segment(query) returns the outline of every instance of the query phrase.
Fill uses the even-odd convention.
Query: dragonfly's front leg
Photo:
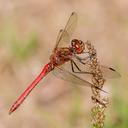
[[[70,61],[71,63],[72,72],[76,73],[75,72],[73,64],[75,65],[75,66],[79,71],[80,73],[81,71],[81,70],[73,60]]]
[[[88,74],[92,74],[94,73],[82,71],[78,66],[73,60],[69,61],[71,62],[71,68],[73,73]],[[78,70],[79,71],[75,71],[74,69],[74,65]]]

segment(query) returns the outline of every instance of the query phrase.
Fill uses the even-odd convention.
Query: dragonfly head
[[[77,54],[81,54],[85,49],[85,45],[84,42],[80,41],[82,40],[73,39],[71,42],[71,45],[73,49],[73,52]]]

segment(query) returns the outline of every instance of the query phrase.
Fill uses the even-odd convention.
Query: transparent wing
[[[104,78],[118,78],[122,76],[114,69],[110,67],[107,67],[108,66],[100,65],[100,69],[101,69]],[[91,73],[91,68],[89,64],[85,64],[85,65],[81,63],[77,59],[74,60],[77,65],[80,68],[84,75],[84,72],[90,72]],[[75,71],[79,71],[75,68]],[[75,67],[75,66],[74,67]],[[82,73],[81,74],[82,74]]]
[[[71,83],[84,86],[97,88],[97,89],[102,91],[106,93],[107,92],[97,87],[85,80],[79,77],[64,69],[59,67],[56,67],[53,71],[54,75],[58,77],[56,78],[60,78]]]
[[[72,35],[74,31],[77,24],[77,13],[76,12],[72,12],[72,13],[66,25],[64,30],[67,31],[68,34],[71,35]]]
[[[79,77],[64,69],[59,67],[56,67],[53,71],[54,75],[57,76],[57,77],[69,82],[70,82],[76,85],[76,84],[79,85],[90,87],[92,87],[102,91],[106,93],[107,93],[107,92],[97,87],[85,80]]]
[[[57,43],[58,43],[62,34],[64,30],[62,28],[59,32],[56,40],[56,45],[58,45]],[[58,46],[54,46],[56,47]]]
[[[104,77],[109,78],[118,78],[122,76],[114,69],[113,68],[101,65],[99,66],[101,66],[101,70],[103,74]]]
[[[53,52],[55,51],[57,47],[64,47],[65,42],[66,43],[69,43],[70,39],[69,35],[65,30],[61,29],[59,32],[59,33],[57,37],[56,44],[54,49]]]
[[[94,85],[90,83],[85,80],[82,79],[68,71],[62,68],[58,67],[57,67],[53,70],[53,74],[59,78],[60,78],[66,81],[70,82],[74,84],[82,85],[85,86],[83,85],[90,87],[92,87]]]
[[[75,29],[77,22],[77,16],[76,12],[73,12],[69,18],[69,19],[64,29],[62,30],[60,30],[60,31],[57,38],[56,44],[54,50],[58,47],[65,47],[67,43],[68,44],[69,43],[71,35],[72,35]]]

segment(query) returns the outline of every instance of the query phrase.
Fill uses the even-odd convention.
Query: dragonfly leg
[[[90,72],[83,72],[73,60],[71,60],[71,68],[72,68],[72,71],[73,73],[80,73],[80,74],[94,74]],[[74,66],[79,70],[77,71],[74,70]],[[75,65],[73,66],[73,65]]]
[[[71,64],[72,72],[75,72],[74,69],[73,63],[74,64],[76,68],[80,71],[81,71],[81,70],[73,60],[71,60]]]

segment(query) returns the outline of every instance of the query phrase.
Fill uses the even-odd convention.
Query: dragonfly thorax
[[[71,42],[71,45],[73,49],[73,52],[77,54],[81,54],[85,49],[85,45],[84,42],[80,41],[82,40],[73,39]]]
[[[72,53],[70,50],[71,49],[67,47],[63,47],[61,48],[57,48],[54,52],[50,57],[50,61],[54,66],[58,66],[63,64],[71,59]]]

